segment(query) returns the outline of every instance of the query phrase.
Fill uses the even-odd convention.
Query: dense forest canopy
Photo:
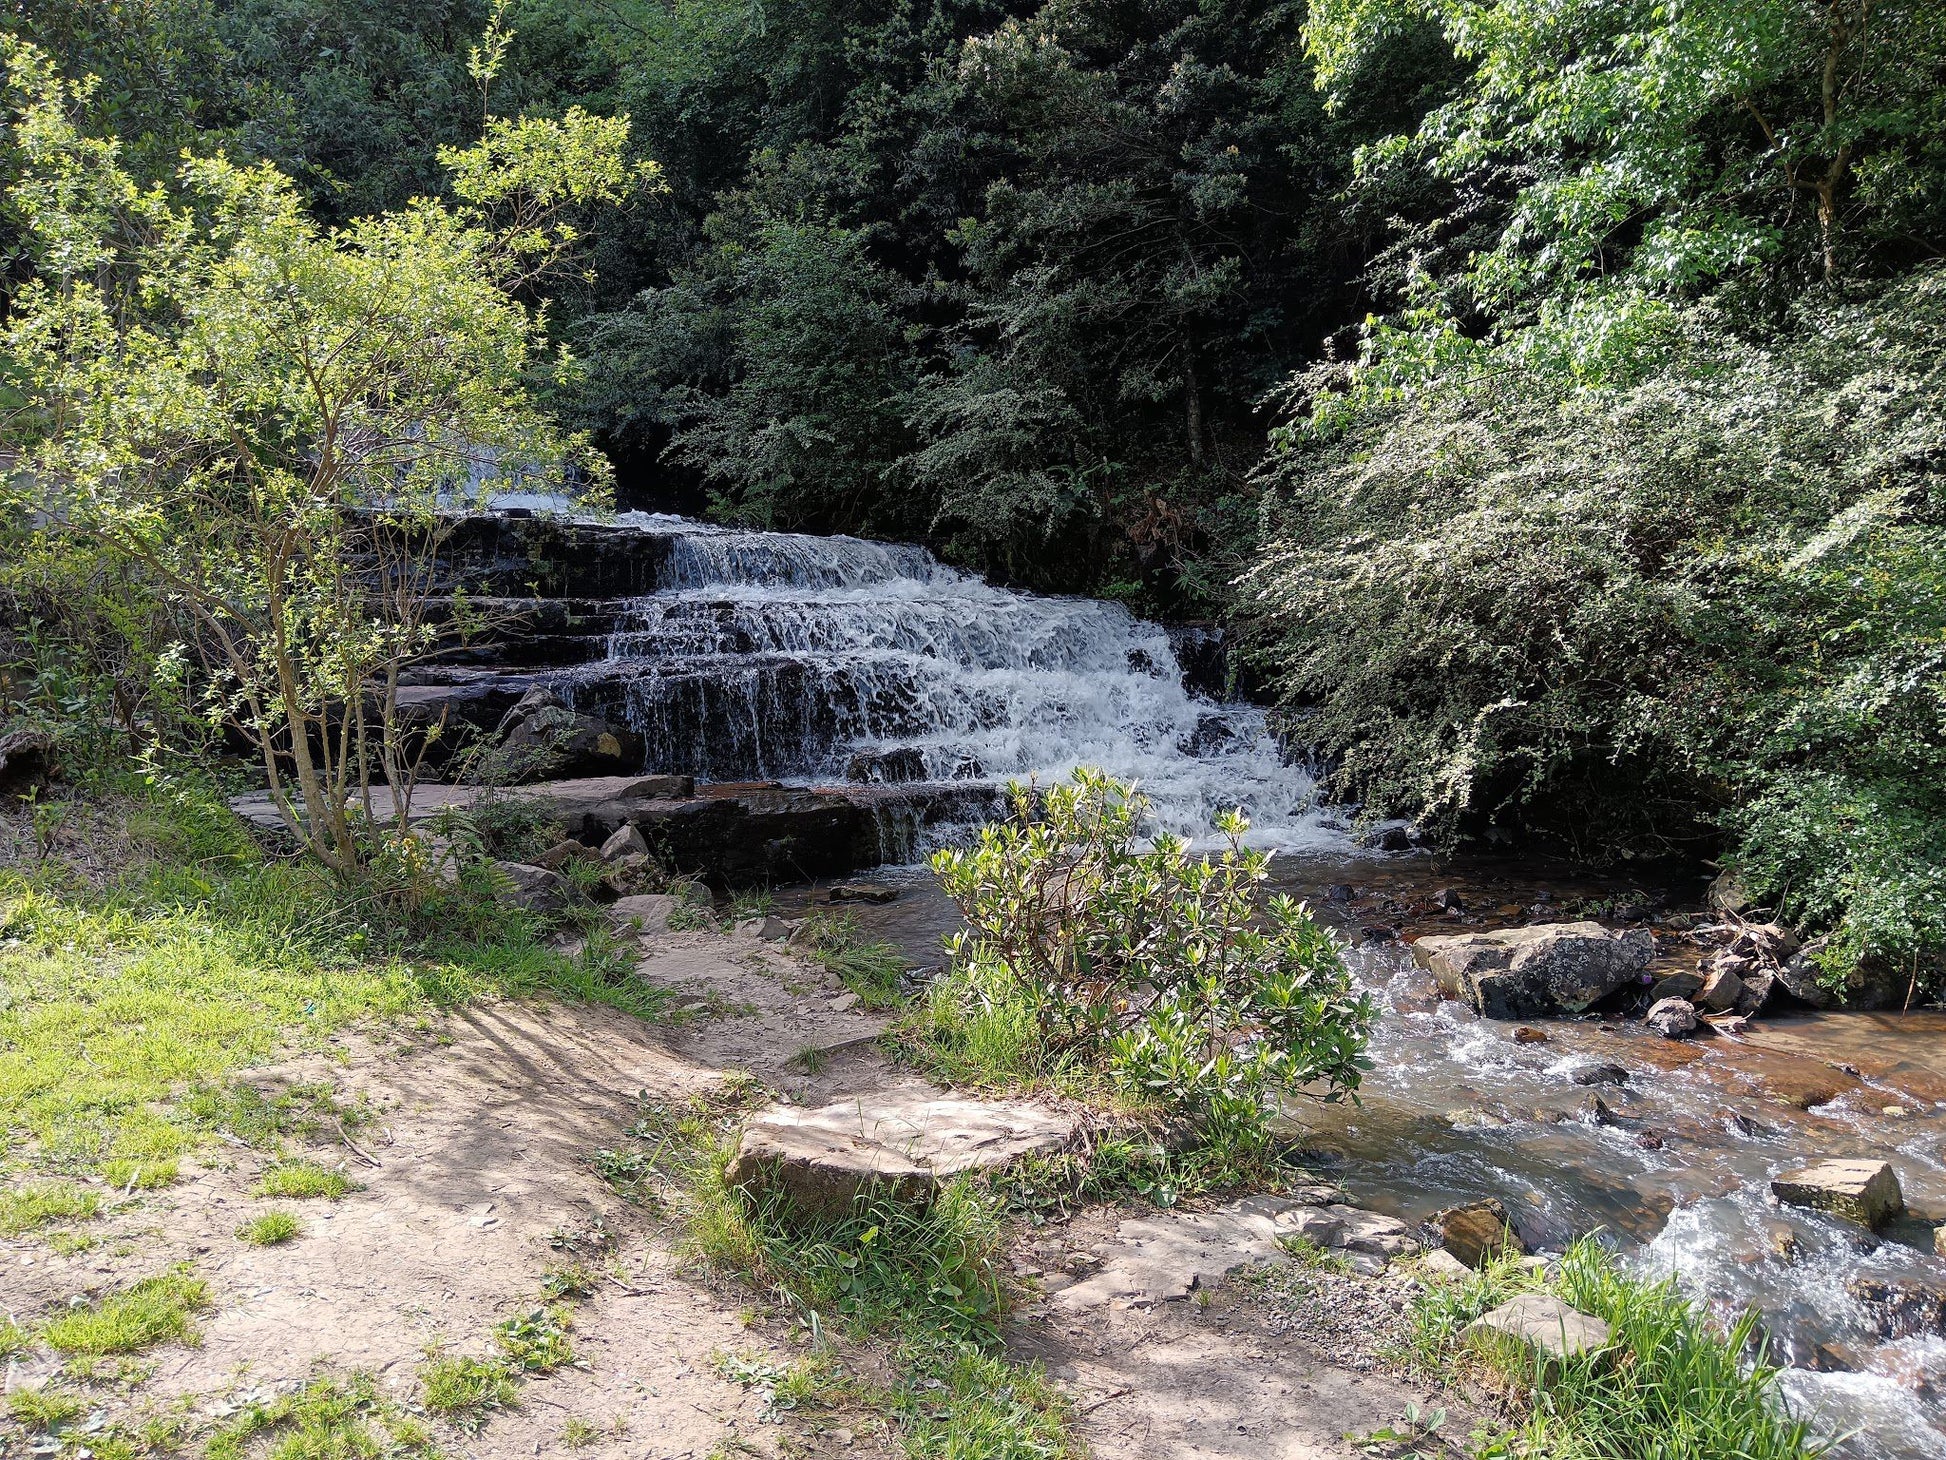
[[[1928,0],[1311,0],[675,0],[420,0],[15,0],[6,25],[78,80],[76,126],[118,139],[130,176],[175,190],[181,150],[275,165],[327,230],[451,193],[440,151],[474,144],[491,117],[626,116],[631,162],[659,167],[659,184],[591,200],[577,213],[577,269],[514,291],[573,369],[537,350],[529,386],[566,431],[588,433],[615,464],[621,498],[778,527],[923,538],[953,559],[1031,586],[1120,597],[1149,612],[1225,617],[1244,630],[1295,737],[1336,768],[1335,791],[1459,837],[1501,827],[1565,835],[1591,854],[1725,848],[1758,894],[1842,935],[1831,958],[1936,956],[1946,941],[1946,429],[1939,406],[1946,335],[1946,10]],[[29,252],[10,248],[9,279],[33,276]],[[505,44],[485,89],[478,48]],[[6,227],[25,237],[19,187]]]

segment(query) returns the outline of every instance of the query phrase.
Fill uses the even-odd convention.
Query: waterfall
[[[603,659],[575,672],[565,687],[578,702],[620,717],[645,738],[649,770],[686,772],[715,781],[774,779],[797,782],[1060,780],[1081,764],[1136,781],[1153,801],[1158,829],[1196,836],[1225,807],[1241,806],[1253,820],[1253,842],[1292,846],[1337,840],[1318,820],[1311,776],[1284,761],[1258,707],[1218,702],[1190,692],[1166,631],[1109,602],[1011,592],[943,564],[919,546],[713,527],[661,515],[623,514],[620,524],[652,529],[671,538],[653,593],[622,604]]]

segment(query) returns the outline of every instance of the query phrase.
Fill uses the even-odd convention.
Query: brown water
[[[1547,864],[1342,856],[1279,859],[1275,881],[1344,929],[1352,971],[1382,1009],[1359,1105],[1291,1108],[1313,1156],[1360,1202],[1414,1220],[1465,1199],[1499,1196],[1532,1247],[1555,1251],[1580,1234],[1602,1230],[1640,1271],[1674,1275],[1689,1295],[1726,1317],[1754,1304],[1762,1313],[1788,1398],[1849,1456],[1880,1460],[1946,1456],[1946,1337],[1881,1341],[1844,1286],[1859,1273],[1906,1273],[1946,1283],[1929,1228],[1919,1223],[1872,1236],[1849,1224],[1772,1203],[1767,1186],[1774,1174],[1819,1156],[1868,1156],[1893,1162],[1913,1211],[1946,1217],[1946,1013],[1870,1014],[1807,1012],[1759,1019],[1745,1037],[1666,1042],[1626,1016],[1530,1022],[1545,1040],[1517,1044],[1512,1024],[1484,1020],[1439,996],[1402,941],[1423,933],[1590,916],[1656,926],[1663,953],[1657,975],[1696,959],[1702,949],[1684,938],[1701,888],[1680,876],[1623,881]],[[864,926],[899,943],[915,966],[942,963],[941,940],[960,920],[923,871],[887,869],[876,878],[901,888],[897,902],[851,907]],[[1628,1069],[1626,1086],[1576,1087],[1569,1072],[1594,1060]],[[779,896],[787,911],[822,901],[818,888]],[[1464,913],[1441,911],[1431,894],[1456,891]],[[1609,1113],[1591,1114],[1590,1095],[1599,1095]]]

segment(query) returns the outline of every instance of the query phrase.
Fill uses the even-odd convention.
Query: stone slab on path
[[[925,1201],[943,1180],[964,1173],[999,1169],[1030,1155],[1056,1153],[1072,1143],[1076,1118],[1035,1102],[970,1100],[922,1089],[876,1091],[812,1109],[776,1106],[747,1124],[728,1172],[729,1183],[755,1193],[778,1192],[802,1213],[825,1218],[844,1216],[868,1191],[904,1201]]]
[[[1207,1213],[1178,1212],[1120,1222],[1097,1273],[1056,1293],[1054,1307],[1072,1311],[1100,1305],[1139,1306],[1184,1299],[1246,1267],[1285,1262],[1293,1258],[1287,1242],[1297,1237],[1351,1255],[1353,1263],[1381,1270],[1387,1258],[1410,1254],[1416,1247],[1404,1222],[1336,1202],[1312,1203],[1291,1198],[1259,1195],[1245,1198]]]

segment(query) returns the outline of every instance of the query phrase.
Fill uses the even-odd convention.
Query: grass
[[[421,1460],[437,1460],[438,1454],[425,1427],[399,1407],[381,1396],[371,1375],[356,1374],[346,1378],[320,1377],[298,1391],[252,1404],[209,1439],[206,1460],[241,1460],[266,1453],[277,1460],[373,1460],[377,1457],[417,1457]]]
[[[516,1377],[505,1363],[462,1356],[434,1357],[419,1370],[421,1401],[426,1409],[444,1417],[463,1430],[476,1431],[498,1410],[517,1407],[519,1395]]]
[[[288,1242],[302,1235],[303,1225],[295,1214],[281,1210],[273,1210],[262,1214],[240,1225],[236,1232],[238,1239],[250,1245],[261,1246],[274,1246]]]
[[[792,941],[816,958],[828,972],[858,996],[861,1006],[873,1010],[889,1009],[903,1003],[902,981],[906,960],[896,945],[887,940],[867,938],[852,914],[817,913],[807,917]]]
[[[509,1363],[521,1372],[529,1374],[549,1374],[574,1361],[574,1352],[568,1334],[572,1314],[564,1304],[537,1308],[497,1325],[494,1331],[495,1340]]]
[[[271,1198],[340,1200],[358,1187],[342,1172],[328,1168],[308,1159],[297,1158],[277,1161],[265,1167],[252,1191],[254,1195]]]
[[[54,1349],[66,1355],[99,1356],[138,1353],[162,1343],[193,1341],[197,1334],[191,1317],[211,1307],[207,1285],[181,1268],[145,1280],[90,1305],[69,1310],[44,1324],[38,1336]]]
[[[120,1187],[146,1188],[174,1179],[173,1162],[225,1123],[240,1125],[239,1138],[258,1144],[270,1126],[307,1119],[304,1109],[247,1110],[248,1097],[227,1095],[243,1070],[294,1050],[319,1049],[337,1031],[365,1022],[407,1023],[474,999],[549,994],[655,1018],[670,997],[635,980],[623,950],[598,939],[578,958],[548,947],[545,921],[495,901],[484,877],[468,873],[458,886],[416,890],[337,878],[316,867],[266,858],[208,781],[187,776],[169,783],[116,782],[71,805],[68,830],[87,848],[0,869],[0,1087],[0,1159],[29,1157],[43,1168],[98,1171]]]
[[[68,1391],[48,1387],[39,1389],[17,1388],[7,1395],[7,1412],[10,1418],[29,1432],[54,1432],[78,1418],[86,1408],[85,1402],[80,1396]]]
[[[575,1449],[584,1448],[599,1438],[601,1432],[594,1424],[578,1416],[570,1415],[564,1424],[560,1437],[560,1444],[567,1449]]]
[[[1010,1364],[999,1351],[1007,1294],[1000,1267],[1008,1240],[1009,1198],[995,1186],[966,1178],[950,1184],[926,1207],[867,1201],[839,1220],[801,1221],[774,1201],[753,1203],[724,1179],[743,1111],[764,1093],[752,1080],[677,1104],[644,1104],[623,1151],[606,1153],[613,1168],[626,1167],[632,1189],[650,1188],[682,1217],[692,1253],[770,1295],[810,1335],[812,1350],[802,1360],[781,1366],[745,1355],[718,1359],[720,1370],[762,1392],[767,1411],[841,1405],[873,1408],[894,1424],[912,1460],[1063,1460],[1078,1453],[1067,1437],[1065,1400],[1037,1366]],[[881,1348],[895,1377],[887,1384],[846,1377],[830,1346],[839,1337]]]
[[[99,1193],[67,1183],[53,1183],[33,1186],[0,1193],[0,1236],[18,1236],[50,1225],[92,1219],[100,1209]]]
[[[1584,1239],[1569,1250],[1548,1287],[1564,1301],[1611,1324],[1614,1336],[1608,1351],[1555,1364],[1500,1349],[1468,1355],[1505,1393],[1520,1416],[1476,1451],[1480,1457],[1548,1456],[1550,1460],[1801,1460],[1823,1453],[1803,1424],[1786,1414],[1775,1382],[1778,1370],[1763,1361],[1754,1311],[1723,1331],[1682,1298],[1672,1281],[1650,1283],[1629,1277],[1593,1239]],[[1452,1364],[1461,1353],[1459,1335],[1466,1323],[1517,1293],[1542,1284],[1506,1260],[1461,1283],[1427,1289],[1415,1302],[1413,1344],[1416,1356],[1428,1368]]]

